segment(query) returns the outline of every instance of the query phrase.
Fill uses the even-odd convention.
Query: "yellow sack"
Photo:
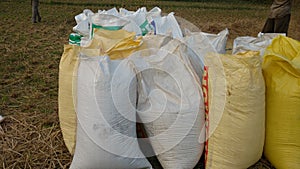
[[[240,53],[236,55],[225,55],[211,54],[205,57],[206,70],[203,79],[203,84],[206,109],[206,128],[205,159],[205,169],[242,169],[247,168],[256,163],[261,157],[263,151],[265,124],[265,85],[262,72],[259,52],[253,52]]]
[[[75,111],[76,99],[76,91],[73,91],[73,89],[77,90],[76,89],[77,79],[78,55],[81,47],[74,45],[65,45],[63,54],[60,61],[59,68],[59,82],[58,101],[59,109],[58,113],[59,115],[60,125],[62,132],[65,144],[72,155],[74,153],[76,134],[76,120],[77,120]]]
[[[271,45],[267,47],[264,57],[263,66],[263,71],[266,83],[266,139],[264,153],[270,162],[278,169],[300,169],[300,42],[284,36],[279,36],[273,40]]]
[[[127,57],[132,53],[137,50],[138,50],[142,43],[142,37],[136,37],[134,32],[129,32],[125,30],[113,30],[95,29],[94,36],[89,46],[82,49],[83,54],[84,53],[88,56],[100,56],[107,55],[109,56],[111,60],[122,59],[126,58]]]

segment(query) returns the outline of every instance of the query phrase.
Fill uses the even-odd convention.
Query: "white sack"
[[[175,17],[173,11],[166,16],[160,17],[155,17],[151,23],[154,28],[155,32],[155,34],[163,35],[167,35],[172,34],[170,35],[174,38],[178,38],[179,39],[183,38],[183,35],[180,27]]]
[[[75,16],[75,20],[77,24],[77,25],[73,27],[73,31],[79,33],[80,35],[87,36],[89,35],[89,29],[90,31],[89,24],[89,15],[93,15],[94,14],[91,10],[87,9],[86,8],[83,12]]]
[[[203,33],[191,33],[193,34],[185,37],[184,36],[184,41],[187,46],[188,46],[187,51],[189,55],[190,62],[193,68],[201,81],[202,81],[202,77],[204,72],[205,58],[206,55],[210,53],[217,53],[217,48],[218,46],[222,46],[225,44],[223,43],[219,45],[213,45],[207,36]]]
[[[194,167],[200,159],[204,145],[198,141],[202,127],[204,127],[204,108],[201,88],[198,83],[189,67],[177,56],[165,50],[151,49],[146,49],[135,53],[128,58],[134,65],[137,72],[138,84],[138,115],[144,124],[149,139],[155,153],[163,168],[168,169],[189,169]]]
[[[260,51],[260,56],[263,56],[264,54],[265,48],[270,45],[273,39],[279,35],[283,35],[279,33],[259,33],[257,37],[245,36],[237,37],[235,40],[234,38],[232,54],[237,54],[242,52],[251,51]]]
[[[193,45],[203,45],[199,42],[203,41],[203,35],[206,37],[209,42],[215,49],[217,53],[224,54],[226,53],[226,43],[228,38],[229,32],[227,28],[217,34],[213,34],[204,32],[187,32],[187,36],[186,39],[193,38],[194,40]]]
[[[151,166],[140,150],[136,137],[136,126],[135,122],[136,114],[136,81],[134,72],[127,62],[121,64],[119,60],[110,60],[108,56],[98,57],[85,57],[81,56],[78,71],[77,120],[77,134],[75,152],[70,169],[76,169],[99,168],[103,169],[151,168]],[[118,74],[114,74],[118,68]]]

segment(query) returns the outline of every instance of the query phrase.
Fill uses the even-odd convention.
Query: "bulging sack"
[[[284,36],[279,36],[273,40],[271,45],[266,48],[263,63],[263,71],[266,83],[266,139],[264,153],[268,160],[278,169],[300,168],[300,92],[300,42]]]
[[[236,169],[247,168],[256,163],[261,158],[264,142],[265,118],[265,85],[262,73],[260,58],[258,52],[250,52],[237,55],[227,55],[211,54],[205,57],[206,68],[207,70],[203,81],[207,114],[206,117],[206,123],[207,127],[205,151],[205,168],[210,169]]]
[[[127,57],[133,52],[138,49],[142,43],[141,38],[136,38],[134,33],[123,30],[118,30],[114,31],[99,29],[101,30],[95,30],[94,39],[89,42],[88,46],[66,45],[64,47],[64,52],[61,58],[59,68],[59,92],[58,96],[59,108],[59,113],[60,125],[64,139],[64,141],[70,153],[73,154],[76,141],[76,116],[75,109],[77,100],[76,96],[77,92],[77,69],[79,60],[78,58],[80,53],[90,57],[109,55],[112,60],[122,59]]]
[[[136,52],[127,59],[133,64],[137,73],[138,85],[138,101],[137,105],[138,111],[138,115],[145,127],[146,132],[155,154],[163,167],[166,169],[185,169],[192,168],[196,165],[200,158],[203,150],[204,144],[199,141],[202,127],[204,127],[204,108],[201,87],[191,71],[179,57],[165,50],[160,50],[155,48],[143,50]]]
[[[101,168],[105,169],[110,168],[118,169],[131,168],[151,168],[150,164],[140,150],[136,136],[136,127],[135,123],[136,115],[136,83],[135,74],[129,64],[120,60],[110,60],[108,56],[89,57],[81,56],[78,71],[78,77],[77,90],[78,94],[77,109],[77,134],[75,152],[70,169],[95,168]]]

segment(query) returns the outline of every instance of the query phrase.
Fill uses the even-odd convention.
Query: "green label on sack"
[[[74,44],[80,46],[81,39],[83,36],[76,33],[71,33],[69,36],[69,44]]]
[[[94,28],[99,29],[109,30],[114,31],[122,29],[124,26],[103,26],[92,24],[92,28],[91,37],[93,37],[94,32]]]
[[[149,31],[148,29],[149,25],[148,21],[146,19],[145,22],[139,26],[141,28],[142,34],[143,36],[147,34]]]

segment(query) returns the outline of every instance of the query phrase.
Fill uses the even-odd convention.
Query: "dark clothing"
[[[270,12],[268,17],[262,30],[262,33],[285,33],[287,36],[291,14],[291,10],[292,0],[274,0],[270,8]]]
[[[269,18],[282,18],[287,15],[291,13],[291,11],[292,1],[290,0],[274,0],[272,6],[271,4]]]
[[[289,26],[290,18],[291,15],[289,14],[281,18],[268,18],[263,28],[262,33],[286,33],[287,36]]]
[[[39,22],[41,22],[41,19],[38,8],[39,2],[39,0],[31,0],[32,12],[32,22],[35,23],[38,21]]]

